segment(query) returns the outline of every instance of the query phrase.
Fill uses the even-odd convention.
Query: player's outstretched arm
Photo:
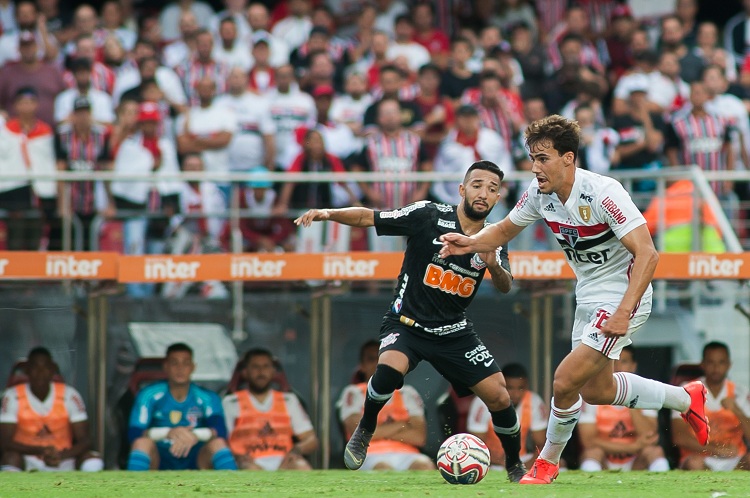
[[[298,218],[294,220],[294,223],[299,226],[309,227],[314,221],[332,221],[351,226],[362,227],[367,227],[374,226],[374,211],[370,209],[362,207],[348,207],[350,208],[330,209],[311,209]]]
[[[445,258],[449,256],[466,254],[471,253],[482,253],[493,252],[499,247],[505,245],[522,231],[524,227],[516,225],[506,217],[501,221],[487,226],[473,236],[468,236],[456,233],[448,233],[440,237],[443,244],[439,254],[441,258]]]

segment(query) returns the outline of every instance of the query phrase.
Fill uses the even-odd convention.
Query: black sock
[[[491,412],[492,420],[495,432],[500,440],[502,444],[506,457],[505,467],[507,469],[520,461],[521,439],[520,427],[515,409],[512,405],[500,411]]]
[[[403,387],[403,382],[404,376],[398,371],[387,365],[379,364],[376,368],[375,372],[368,384],[366,397],[364,405],[364,412],[359,424],[360,427],[370,432],[374,432],[377,424],[377,419],[379,412],[392,396],[394,391]]]

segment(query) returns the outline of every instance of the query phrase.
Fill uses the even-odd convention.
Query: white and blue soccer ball
[[[441,444],[437,457],[437,468],[444,479],[451,484],[475,484],[482,480],[488,472],[490,464],[490,452],[486,444],[479,438],[471,434],[459,433],[450,437]]]

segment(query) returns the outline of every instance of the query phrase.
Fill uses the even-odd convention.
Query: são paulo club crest
[[[576,243],[579,237],[579,233],[576,228],[568,227],[560,225],[560,233],[563,237],[569,244],[572,248]]]

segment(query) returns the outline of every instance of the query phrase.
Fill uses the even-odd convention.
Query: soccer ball
[[[450,484],[474,484],[482,480],[488,472],[490,463],[490,453],[486,444],[479,438],[471,434],[459,433],[448,438],[440,447],[437,457],[437,466],[443,478]]]

